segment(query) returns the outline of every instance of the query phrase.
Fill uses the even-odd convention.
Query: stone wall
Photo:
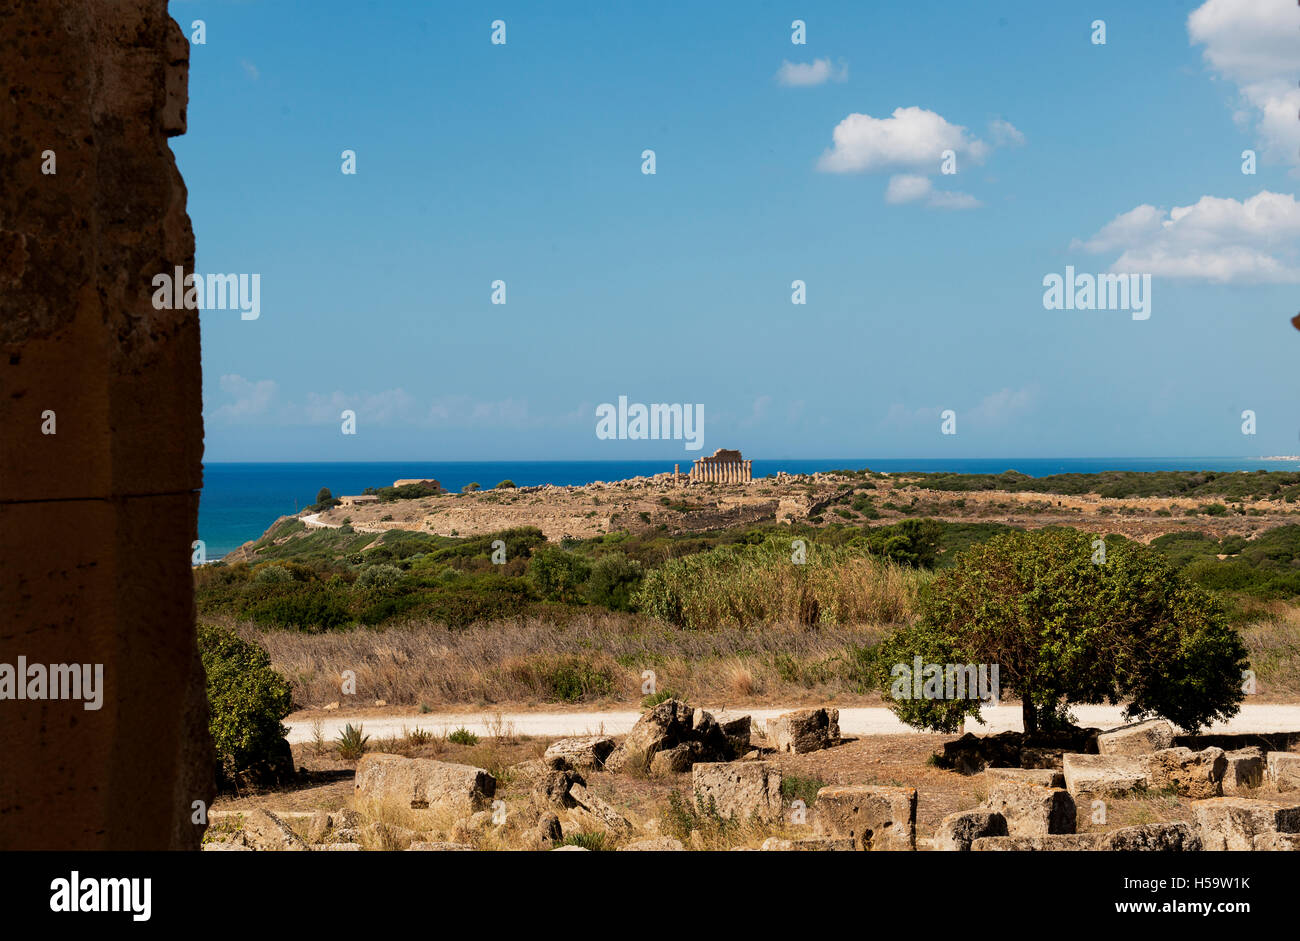
[[[188,43],[162,0],[0,0],[0,306],[0,618],[0,662],[103,664],[103,708],[87,711],[81,701],[0,699],[0,848],[123,849],[195,848],[203,830],[191,822],[193,801],[211,802],[213,788],[204,681],[196,650],[190,561],[201,481],[202,431],[198,316],[195,311],[153,309],[151,278],[158,273],[193,269],[194,239],[185,206],[187,196],[167,139],[186,130]]]

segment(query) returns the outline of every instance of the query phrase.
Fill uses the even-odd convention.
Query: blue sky
[[[261,314],[255,321],[228,310],[202,311],[207,460],[692,459],[681,441],[599,440],[595,408],[605,401],[703,405],[705,451],[736,446],[752,457],[1204,456],[1300,453],[1300,334],[1288,324],[1300,298],[1300,208],[1294,200],[1300,145],[1300,11],[1291,0],[830,3],[480,3],[172,0],[170,9],[187,33],[203,19],[207,43],[191,48],[189,134],[171,141],[188,188],[200,272],[261,274]],[[1151,318],[1139,322],[1123,310],[1044,310],[1044,276],[1076,271],[1152,274]],[[1258,434],[1241,435],[1244,409],[1256,412]],[[941,174],[942,150],[955,150],[957,174]],[[956,412],[956,435],[940,434],[943,410]],[[806,45],[791,44],[793,20],[806,21]],[[356,435],[341,433],[342,410],[356,412]],[[343,150],[356,151],[356,174],[341,173]],[[794,280],[805,281],[807,304],[790,303]],[[1257,173],[1242,174],[1244,150],[1257,152]],[[655,150],[656,174],[642,174],[643,150]],[[505,45],[490,42],[495,19],[506,22]],[[496,279],[506,282],[506,304],[490,303]],[[1093,20],[1105,20],[1106,44],[1094,44]]]

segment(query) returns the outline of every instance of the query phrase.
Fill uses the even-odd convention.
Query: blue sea
[[[452,492],[473,481],[488,489],[506,478],[518,485],[580,485],[599,480],[611,481],[672,470],[672,460],[631,461],[288,463],[205,463],[199,517],[199,538],[205,541],[208,559],[217,559],[242,544],[260,536],[278,516],[293,514],[313,501],[320,487],[328,487],[334,495],[361,493],[367,487],[388,486],[400,478],[434,478]],[[1187,471],[1300,470],[1300,461],[1221,458],[873,459],[869,458],[754,460],[755,478],[780,472],[795,473],[864,468],[885,472],[915,471],[965,473],[999,473],[1011,469],[1036,477],[1062,473],[1090,473],[1111,470],[1144,471],[1175,470]],[[690,459],[680,460],[683,472],[689,467]]]

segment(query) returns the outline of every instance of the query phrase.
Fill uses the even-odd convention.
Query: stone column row
[[[752,460],[724,462],[717,462],[701,460],[695,463],[689,472],[688,479],[693,482],[738,484],[752,482]]]

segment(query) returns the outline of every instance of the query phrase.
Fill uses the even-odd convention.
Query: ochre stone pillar
[[[193,801],[212,802],[213,787],[204,680],[196,649],[190,560],[203,470],[198,312],[153,309],[151,278],[179,266],[193,272],[194,244],[183,183],[166,140],[186,127],[188,43],[161,0],[0,0],[0,417],[0,663],[103,665],[103,708],[88,711],[81,700],[0,699],[0,849],[196,849],[204,828],[191,822]]]

